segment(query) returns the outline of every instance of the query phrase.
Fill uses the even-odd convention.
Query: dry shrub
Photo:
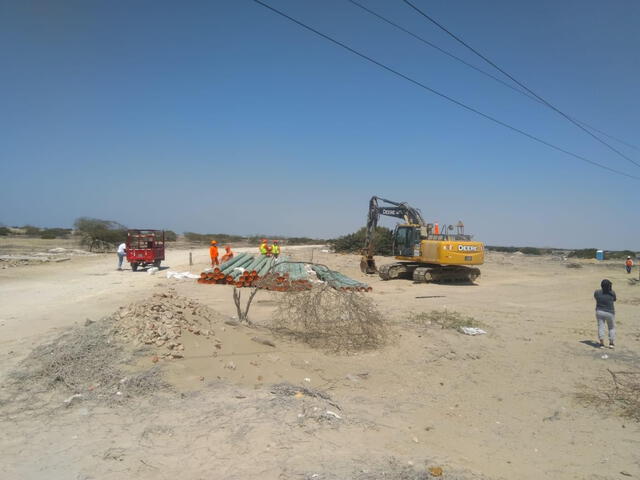
[[[583,265],[578,263],[567,263],[566,266],[566,268],[574,269],[578,269],[583,268]]]
[[[325,286],[318,286],[306,291],[284,293],[281,297],[273,324],[274,330],[294,337],[316,348],[321,348],[336,352],[346,353],[356,351],[374,349],[384,345],[387,339],[387,327],[381,314],[370,299],[360,292],[341,291]]]
[[[120,360],[123,354],[122,346],[113,341],[113,323],[106,321],[88,323],[85,327],[74,327],[48,343],[39,346],[32,351],[11,375],[14,379],[31,384],[38,385],[46,389],[62,385],[68,392],[76,393],[87,388],[91,383],[112,384],[121,379],[116,368],[113,359]]]
[[[443,329],[449,329],[458,330],[462,327],[482,327],[481,323],[472,317],[463,315],[454,311],[450,311],[446,310],[433,310],[430,312],[422,312],[409,315],[409,322],[419,328],[426,328],[433,325],[438,326]]]
[[[582,404],[611,411],[616,411],[620,416],[640,422],[640,370],[636,371],[619,371],[615,372],[608,369],[610,376],[609,380],[597,387],[582,385],[582,391],[575,396]]]
[[[48,404],[52,407],[62,403],[50,401],[54,392],[64,397],[73,394],[81,400],[95,400],[109,404],[119,404],[127,399],[153,393],[169,386],[162,379],[158,366],[135,374],[127,373],[126,363],[132,360],[134,353],[114,338],[114,323],[110,318],[95,322],[91,322],[84,326],[72,327],[52,341],[35,348],[8,376],[5,386],[5,398],[0,399],[0,404],[12,404],[14,413],[39,408]]]

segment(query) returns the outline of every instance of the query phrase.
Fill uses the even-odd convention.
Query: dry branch
[[[370,299],[357,292],[335,290],[327,286],[317,286],[310,290],[298,292],[287,292],[281,297],[273,324],[274,331],[295,337],[314,347],[327,349],[336,352],[348,352],[378,348],[387,341],[387,327],[381,314]]]

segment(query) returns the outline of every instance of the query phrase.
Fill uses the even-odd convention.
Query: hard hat
[[[262,240],[261,238],[261,242],[267,242],[267,239],[263,238]]]
[[[216,245],[217,243],[217,241],[213,240],[211,242],[212,245]]]
[[[631,259],[631,256],[627,256],[627,259]]]
[[[277,244],[278,242],[278,240],[275,240],[272,242]]]
[[[225,248],[226,250],[230,250],[232,248],[228,245],[226,245]]]

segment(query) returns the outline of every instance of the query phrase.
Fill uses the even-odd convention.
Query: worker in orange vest
[[[267,239],[262,239],[259,248],[260,254],[263,255],[267,256],[269,252],[269,248]]]
[[[633,261],[630,256],[628,256],[625,263],[626,269],[628,274],[631,273],[632,268],[633,264]]]
[[[231,248],[228,244],[226,247],[225,245],[225,253],[222,257],[221,259],[221,263],[224,263],[232,258],[233,258],[234,254],[231,250]]]
[[[211,264],[212,266],[219,265],[218,256],[218,252],[217,241],[213,240],[212,239],[211,244],[209,251],[210,252]]]

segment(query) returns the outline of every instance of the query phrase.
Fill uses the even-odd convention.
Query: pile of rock
[[[165,348],[169,351],[164,353],[164,357],[182,358],[183,344],[179,341],[181,336],[186,332],[207,337],[213,336],[212,323],[217,315],[214,311],[194,300],[177,295],[173,290],[166,293],[155,294],[146,300],[141,302],[122,307],[112,315],[115,325],[115,334],[132,341],[137,345],[146,345]]]

